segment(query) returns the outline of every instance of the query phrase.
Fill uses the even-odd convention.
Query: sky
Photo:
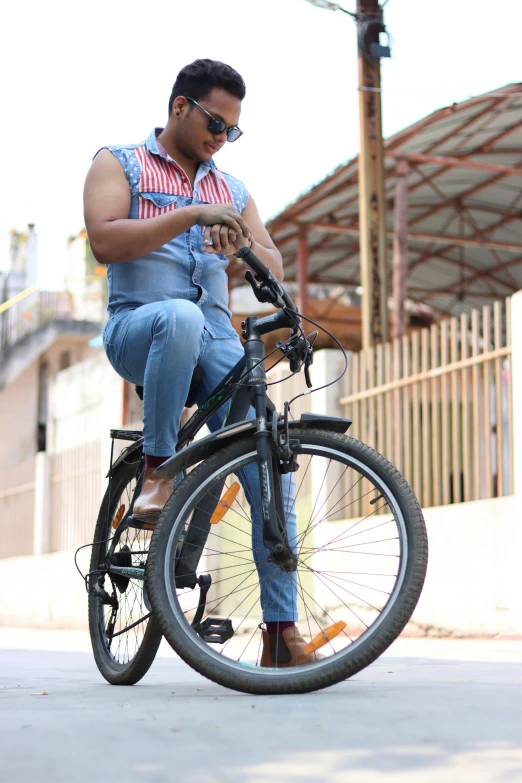
[[[42,283],[52,286],[63,272],[67,238],[83,228],[82,186],[93,155],[105,144],[139,142],[155,127],[165,125],[170,91],[180,67],[201,56],[226,61],[242,74],[248,86],[240,123],[245,136],[216,155],[217,166],[245,181],[265,221],[358,151],[357,34],[352,18],[342,13],[319,9],[302,0],[159,0],[145,4],[130,0],[3,0],[0,30],[0,90],[3,187],[0,193],[0,269],[6,268],[9,230],[36,223]],[[503,0],[501,6],[485,0],[387,0],[384,11],[392,47],[392,58],[382,61],[383,129],[386,137],[441,107],[521,79],[519,30],[522,22],[521,0]],[[344,7],[355,11],[355,0],[345,0]]]

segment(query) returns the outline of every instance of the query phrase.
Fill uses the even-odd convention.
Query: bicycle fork
[[[253,400],[256,416],[256,430],[255,434],[261,497],[261,513],[263,529],[263,543],[270,552],[270,559],[284,571],[288,572],[297,570],[297,558],[289,543],[286,527],[286,519],[279,466],[279,453],[278,446],[267,423],[266,390],[266,376],[264,368],[264,344],[253,326],[254,319],[247,319],[244,332],[246,336],[245,351],[247,362],[247,368],[250,372],[249,381],[253,388]]]

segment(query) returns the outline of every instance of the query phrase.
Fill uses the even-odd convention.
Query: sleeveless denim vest
[[[230,321],[231,312],[228,308],[228,281],[226,271],[228,260],[224,255],[214,255],[203,252],[203,228],[197,225],[151,253],[131,262],[107,265],[109,298],[108,311],[111,316],[151,303],[172,299],[184,299],[194,302],[203,312],[206,327],[213,337],[229,337],[235,333]],[[153,217],[174,209],[194,204],[217,203],[231,203],[239,213],[243,212],[249,197],[246,187],[238,179],[219,171],[213,161],[200,164],[193,189],[184,171],[164,151],[159,149],[156,136],[162,129],[154,129],[144,143],[128,145],[112,145],[107,147],[121,163],[128,181],[131,193],[130,219],[140,219]]]

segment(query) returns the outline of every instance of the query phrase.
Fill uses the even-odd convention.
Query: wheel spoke
[[[141,648],[152,613],[144,606],[143,582],[129,579],[126,590],[121,594],[111,578],[105,578],[105,589],[117,598],[118,606],[111,646],[109,650],[106,633],[113,608],[104,606],[94,597],[98,618],[97,627],[105,649],[108,661],[120,666],[130,665]],[[111,489],[104,522],[105,526],[103,534],[97,537],[102,543],[96,556],[93,549],[93,563],[95,557],[102,564],[111,545],[112,521],[117,510],[123,505],[127,512],[131,505],[137,484],[136,464],[134,468],[122,467],[120,471],[128,471],[128,479],[118,487],[118,480],[111,479]],[[147,559],[150,540],[149,532],[139,528],[125,527],[115,550],[116,555],[126,546],[129,552],[130,564],[134,567],[142,567]],[[105,541],[109,536],[111,541]]]
[[[353,439],[296,427],[299,463],[291,481],[281,478],[283,508],[289,521],[287,535],[298,561],[296,572],[283,572],[264,545],[259,492],[251,483],[254,475],[241,469],[254,462],[254,441],[247,438],[227,446],[194,469],[179,487],[162,524],[149,568],[158,580],[172,569],[170,590],[159,589],[157,581],[153,606],[159,601],[165,634],[176,650],[202,673],[214,672],[217,681],[232,687],[243,667],[249,667],[251,688],[264,681],[266,692],[274,692],[285,683],[300,682],[308,671],[311,687],[319,687],[324,675],[333,679],[349,675],[379,652],[379,645],[389,644],[389,629],[398,634],[404,623],[406,594],[409,608],[415,604],[422,578],[413,584],[411,554],[420,548],[411,546],[412,529],[422,542],[421,512],[415,509],[407,486],[385,460]],[[297,616],[296,630],[310,662],[305,668],[291,666],[271,673],[259,665],[263,641],[262,622],[288,622]],[[197,574],[213,576],[202,617],[212,630],[207,641],[190,624],[200,604],[188,588],[176,589],[173,563],[182,564],[185,557]],[[208,510],[204,522],[193,521],[196,508],[211,508],[239,480],[244,492],[235,495],[218,526],[207,526]],[[270,637],[272,666],[284,668],[288,647],[293,652],[288,633]],[[142,592],[129,588],[127,616],[139,633]],[[180,550],[190,531],[202,537],[199,563],[194,564],[198,549]]]

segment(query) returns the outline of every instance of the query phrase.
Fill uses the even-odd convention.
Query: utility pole
[[[368,349],[378,342],[385,342],[388,338],[388,279],[387,246],[384,190],[384,164],[381,111],[381,98],[380,57],[390,56],[389,48],[380,45],[379,38],[381,32],[385,32],[382,17],[382,10],[377,0],[357,0],[357,20],[358,42],[360,138],[359,173],[359,216],[361,285],[363,289],[362,302],[362,348]]]

